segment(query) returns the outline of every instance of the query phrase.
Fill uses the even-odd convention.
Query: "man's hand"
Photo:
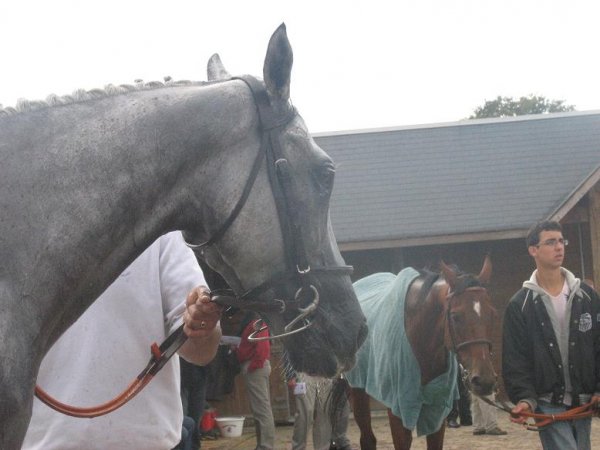
[[[526,423],[527,417],[519,415],[524,412],[528,413],[532,413],[531,407],[529,403],[521,401],[514,407],[511,411],[510,421],[514,423],[521,424]]]
[[[211,301],[210,292],[206,286],[198,286],[189,293],[186,299],[186,310],[183,317],[184,331],[189,338],[206,337],[212,334],[221,317],[222,308]]]
[[[594,407],[596,411],[595,415],[599,417],[600,417],[600,395],[598,395],[594,394],[591,399],[591,403],[593,404],[593,409]]]

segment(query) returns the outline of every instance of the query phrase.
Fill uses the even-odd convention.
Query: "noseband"
[[[344,275],[352,273],[352,266],[311,266],[308,259],[297,209],[293,206],[296,200],[291,187],[292,178],[289,163],[282,151],[280,139],[283,130],[297,115],[295,108],[288,104],[285,112],[281,115],[272,106],[267,92],[263,84],[251,75],[233,78],[243,81],[251,90],[258,112],[261,130],[261,144],[242,194],[226,220],[208,240],[199,244],[194,244],[185,239],[186,245],[204,257],[205,249],[222,239],[226,232],[236,219],[246,202],[254,184],[264,158],[266,158],[269,181],[275,202],[283,241],[286,270],[275,275],[270,279],[238,296],[232,289],[213,291],[213,301],[222,306],[260,312],[274,311],[280,313],[290,310],[298,311],[298,315],[284,327],[284,333],[274,336],[256,338],[258,331],[250,335],[249,340],[254,341],[281,338],[303,331],[312,325],[309,316],[317,309],[319,302],[319,291],[311,282],[312,276],[320,272],[332,272]],[[273,298],[262,302],[255,299],[270,289],[293,283],[298,287],[292,299],[281,299]]]

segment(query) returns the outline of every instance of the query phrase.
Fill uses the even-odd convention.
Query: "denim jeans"
[[[182,426],[182,431],[181,440],[179,444],[171,450],[193,450],[200,448],[193,443],[192,438],[194,427],[198,427],[194,422],[194,420],[187,416],[184,416]]]
[[[570,421],[559,421],[555,422],[539,432],[540,439],[544,450],[591,450],[590,433],[591,435],[591,417],[578,420]],[[566,407],[554,405],[540,400],[536,412],[551,414],[562,413],[566,411]]]

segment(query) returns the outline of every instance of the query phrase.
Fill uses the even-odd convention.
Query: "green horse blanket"
[[[404,321],[404,301],[410,284],[420,274],[412,268],[405,268],[397,276],[390,273],[378,273],[354,282],[354,288],[366,318],[369,329],[368,337],[358,352],[356,366],[345,374],[351,387],[364,389],[370,396],[390,408],[393,414],[401,419],[405,428],[412,430],[416,428],[418,436],[431,434],[437,431],[452,408],[453,401],[459,398],[457,383],[458,366],[455,355],[449,351],[448,371],[430,382],[425,386],[421,386],[420,369],[405,332]]]

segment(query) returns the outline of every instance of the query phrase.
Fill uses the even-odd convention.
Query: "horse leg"
[[[376,439],[372,429],[371,421],[370,398],[368,394],[362,389],[352,388],[351,393],[351,397],[354,417],[360,431],[360,446],[361,450],[376,450]]]
[[[443,446],[445,431],[445,423],[442,424],[439,430],[433,434],[427,435],[426,440],[427,438],[427,450],[442,450]]]
[[[395,450],[408,450],[411,448],[412,440],[412,431],[404,427],[402,422],[400,418],[394,415],[389,408],[387,409],[391,433],[392,435],[394,447]]]

